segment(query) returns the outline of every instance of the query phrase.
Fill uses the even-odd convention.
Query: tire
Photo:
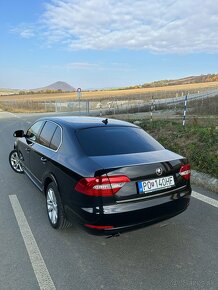
[[[18,150],[12,150],[9,155],[9,162],[11,167],[16,173],[23,174],[24,172],[22,165],[20,161],[19,155],[17,151]]]
[[[51,225],[54,229],[62,229],[67,228],[71,226],[71,224],[66,218],[63,206],[60,195],[58,191],[58,189],[55,183],[53,182],[52,182],[47,186],[46,191],[46,207],[49,221]]]

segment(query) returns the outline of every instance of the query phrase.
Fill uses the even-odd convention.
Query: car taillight
[[[75,190],[89,196],[100,196],[107,197],[115,195],[127,182],[130,182],[130,179],[126,176],[111,176],[109,177],[105,176],[101,176],[99,177],[84,178],[80,180],[79,180],[75,187]]]
[[[190,180],[191,172],[190,164],[184,164],[186,165],[182,165],[180,169],[179,174],[186,180]]]

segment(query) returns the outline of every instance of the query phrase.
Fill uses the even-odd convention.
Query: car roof
[[[80,129],[94,127],[116,126],[137,127],[137,126],[131,123],[115,119],[108,119],[107,118],[108,122],[106,126],[105,123],[102,122],[107,119],[104,118],[96,117],[71,116],[59,116],[57,117],[46,117],[39,119],[42,120],[53,121],[60,125],[64,127],[68,127],[76,129]]]

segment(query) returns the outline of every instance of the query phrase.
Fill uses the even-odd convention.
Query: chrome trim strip
[[[27,170],[28,169],[24,169],[24,171],[25,173],[34,184],[42,193],[43,189],[44,188],[42,188],[38,185],[34,179]],[[41,183],[35,176],[34,177]]]
[[[172,190],[171,191],[163,192],[161,193],[148,196],[136,198],[124,200],[118,201],[116,201],[117,204],[130,202],[134,201],[138,201],[151,198],[164,195],[173,194],[175,191],[184,189],[185,187],[186,189],[186,185]]]

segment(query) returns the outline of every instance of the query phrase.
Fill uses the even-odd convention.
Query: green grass
[[[209,174],[213,176],[218,178],[218,128],[214,125],[211,126],[187,124],[184,129],[181,124],[176,121],[169,121],[157,120],[153,122],[146,120],[140,126],[144,129],[160,142],[164,147],[177,153],[188,158],[191,164],[192,169]]]

